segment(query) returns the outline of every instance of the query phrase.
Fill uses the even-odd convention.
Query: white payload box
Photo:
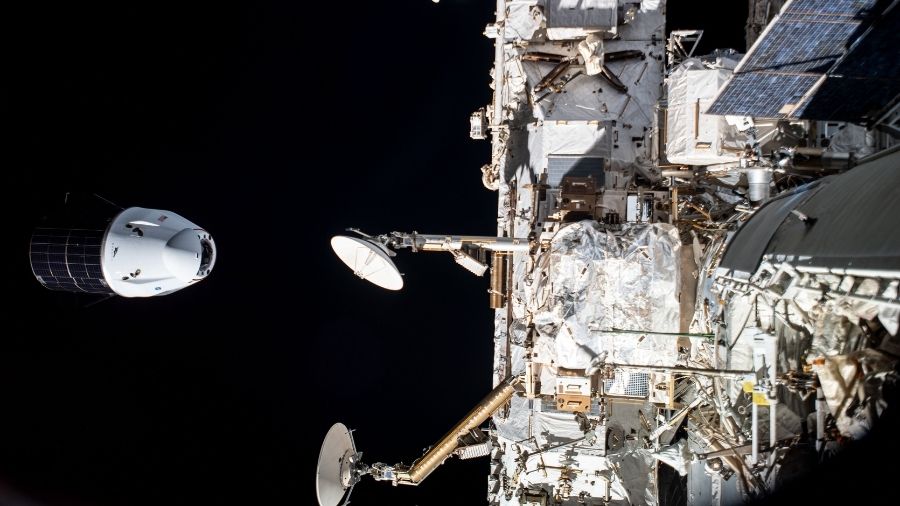
[[[666,120],[666,157],[670,163],[689,165],[710,165],[737,162],[748,140],[733,118],[704,114],[720,88],[730,77],[732,73],[727,64],[708,66],[695,57],[685,61],[667,77],[668,101]]]

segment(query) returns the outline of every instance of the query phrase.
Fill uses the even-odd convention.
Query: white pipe
[[[769,403],[770,427],[770,434],[769,441],[770,451],[774,449],[776,443],[777,409],[778,400],[777,379],[778,353],[778,338],[770,334],[764,341],[766,361],[769,366],[768,370],[770,389]]]
[[[493,237],[489,236],[460,236],[418,234],[414,235],[416,247],[426,251],[452,251],[462,249],[463,245],[471,245],[480,247],[490,251],[525,252],[530,251],[530,241],[526,238]]]
[[[774,451],[777,439],[776,438],[777,416],[777,399],[769,399],[770,405],[770,432],[769,443],[770,451]]]
[[[666,169],[661,171],[661,177],[669,177],[684,178],[688,179],[694,177],[694,172],[690,170],[682,170]]]
[[[752,447],[751,464],[756,465],[758,458],[759,449],[758,446],[758,440],[757,436],[758,432],[758,407],[756,403],[752,403],[752,416],[751,435]]]
[[[530,252],[530,242],[526,239],[515,238],[511,239],[504,238],[495,242],[489,242],[478,244],[477,245],[487,250],[509,252]]]
[[[826,406],[824,393],[822,387],[817,387],[816,412],[816,450],[821,451],[823,444],[824,446],[825,412]]]
[[[525,391],[527,399],[535,399],[535,394],[536,386],[534,364],[530,358],[526,358],[525,365]]]

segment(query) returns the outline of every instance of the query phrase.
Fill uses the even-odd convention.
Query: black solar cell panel
[[[113,293],[106,283],[102,273],[101,262],[103,230],[62,229],[58,228],[39,228],[33,233],[30,248],[30,260],[33,272],[39,281],[49,289],[67,291],[106,294]]]
[[[860,121],[871,115],[872,111],[892,101],[900,92],[898,45],[900,41],[900,13],[890,12],[886,15],[874,12],[878,0],[794,0],[788,4],[744,58],[729,81],[706,112],[711,114],[738,115],[772,118],[836,119],[846,121]]]

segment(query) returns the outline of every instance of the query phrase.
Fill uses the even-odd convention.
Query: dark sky
[[[327,238],[351,225],[376,234],[392,230],[492,234],[497,195],[482,188],[479,167],[489,161],[489,143],[468,139],[468,114],[488,102],[492,43],[480,34],[493,17],[493,2],[413,0],[339,5],[335,2],[288,2],[203,6],[122,3],[100,7],[77,1],[64,6],[37,5],[3,15],[5,42],[0,100],[4,134],[2,287],[6,297],[0,315],[0,488],[12,488],[52,505],[185,504],[314,504],[314,468],[321,439],[335,420],[351,426],[367,462],[411,462],[490,389],[492,317],[487,304],[487,282],[456,267],[448,256],[402,254],[396,262],[406,274],[406,289],[394,294],[355,279],[332,255]],[[171,209],[211,231],[220,255],[210,279],[174,295],[148,300],[113,299],[91,306],[95,298],[47,291],[34,280],[27,263],[28,236],[37,221],[59,206],[66,191],[97,193],[121,205]],[[485,496],[487,461],[451,461],[416,489],[366,482],[354,492],[355,504],[439,504],[452,495],[456,504],[481,504]],[[704,49],[742,46],[746,2],[699,2],[671,1],[669,28],[706,28]]]

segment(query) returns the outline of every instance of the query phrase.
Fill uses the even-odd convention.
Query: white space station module
[[[317,489],[321,506],[338,506],[363,475],[400,485],[417,485],[449,457],[489,457],[485,499],[490,505],[737,504],[767,497],[804,469],[812,469],[871,431],[890,400],[882,386],[900,381],[900,235],[895,233],[900,209],[900,56],[893,38],[900,30],[900,6],[874,0],[750,0],[746,55],[727,49],[696,56],[699,30],[673,30],[666,36],[665,0],[497,0],[496,20],[484,33],[495,40],[492,104],[471,115],[471,137],[492,140],[492,160],[482,168],[482,184],[498,192],[497,233],[484,237],[401,234],[333,238],[335,253],[359,276],[391,290],[403,288],[392,250],[446,251],[475,275],[490,271],[490,306],[494,312],[494,389],[422,456],[411,464],[364,464],[347,427],[337,423],[328,434],[320,452]]]
[[[213,269],[216,259],[216,246],[210,234],[204,229],[174,212],[138,207],[131,207],[121,211],[104,226],[88,227],[37,228],[31,238],[29,255],[33,273],[39,282],[49,289],[83,293],[118,295],[125,297],[150,297],[170,294],[205,279]]]

